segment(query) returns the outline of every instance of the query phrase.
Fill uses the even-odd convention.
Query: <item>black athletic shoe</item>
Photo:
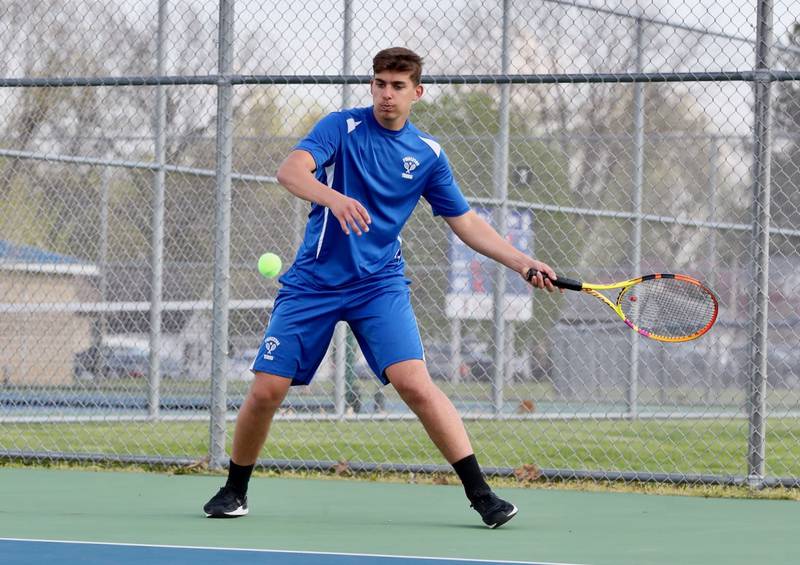
[[[484,523],[490,528],[494,529],[506,523],[517,514],[518,510],[514,505],[497,497],[493,492],[487,494],[471,500],[471,507],[475,509],[481,516]]]
[[[247,504],[247,497],[239,495],[226,485],[221,488],[203,507],[206,517],[213,518],[232,518],[247,515],[249,511]]]

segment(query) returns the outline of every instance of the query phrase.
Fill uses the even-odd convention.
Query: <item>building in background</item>
[[[76,258],[29,246],[19,245],[0,239],[0,355],[0,381],[5,385],[63,385],[72,381],[74,355],[91,344],[92,318],[80,314],[78,304],[98,301],[98,296],[92,279],[100,273],[96,265],[85,263]]]

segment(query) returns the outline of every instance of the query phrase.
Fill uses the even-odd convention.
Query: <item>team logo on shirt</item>
[[[280,345],[280,341],[276,337],[269,336],[264,340],[265,352],[263,358],[266,360],[273,360],[274,358],[272,354],[276,348]]]
[[[407,156],[403,158],[403,164],[405,171],[402,175],[403,178],[408,179],[413,179],[413,175],[410,173],[413,171],[419,166],[419,161],[415,158],[411,156]]]

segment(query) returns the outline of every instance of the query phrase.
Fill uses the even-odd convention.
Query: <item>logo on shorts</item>
[[[280,341],[276,337],[269,336],[264,340],[265,352],[263,358],[266,360],[273,360],[274,358],[272,354],[276,348],[280,345]]]
[[[411,156],[407,156],[403,158],[403,163],[405,171],[402,175],[403,178],[408,179],[413,179],[413,175],[410,173],[415,170],[419,165],[419,161],[415,158]]]

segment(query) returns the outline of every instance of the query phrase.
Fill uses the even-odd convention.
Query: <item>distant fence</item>
[[[799,276],[800,256],[800,42],[797,3],[763,1],[695,7],[690,14],[667,0],[636,10],[612,5],[554,0],[417,4],[402,7],[352,1],[308,5],[315,18],[293,6],[223,0],[212,14],[185,0],[107,7],[107,3],[48,0],[12,6],[0,19],[0,41],[8,58],[0,69],[4,132],[0,147],[0,383],[0,457],[181,463],[207,455],[215,469],[227,462],[228,428],[248,387],[249,363],[264,331],[278,284],[258,276],[254,265],[261,252],[275,251],[289,264],[302,237],[307,204],[291,197],[274,179],[278,164],[318,118],[340,107],[369,104],[370,57],[380,48],[402,43],[424,55],[426,94],[411,114],[416,125],[440,139],[465,196],[522,248],[565,274],[600,281],[651,271],[681,271],[701,278],[719,293],[721,311],[718,327],[695,343],[666,345],[643,341],[586,298],[521,291],[514,275],[468,254],[422,202],[404,232],[403,248],[431,373],[463,413],[488,472],[509,475],[520,465],[535,464],[548,477],[798,486],[800,458],[792,447],[800,438]],[[313,385],[292,392],[278,417],[298,435],[295,443],[277,441],[261,464],[284,468],[327,468],[344,459],[355,469],[448,470],[423,441],[410,440],[414,418],[390,387],[379,389],[345,327],[341,327]],[[298,427],[332,423],[371,446],[359,453],[342,443],[305,452]],[[619,433],[612,460],[595,449]],[[755,21],[755,36],[740,34]]]

